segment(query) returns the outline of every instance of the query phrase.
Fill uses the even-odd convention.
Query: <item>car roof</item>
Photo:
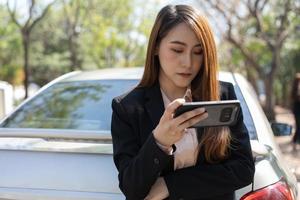
[[[80,81],[95,80],[101,80],[106,79],[110,80],[117,79],[140,79],[142,76],[144,69],[145,68],[139,67],[135,67],[133,68],[109,68],[96,70],[88,71],[78,71],[67,74],[58,81],[61,82]],[[228,72],[220,71],[219,74],[219,80],[233,83],[235,86],[235,80],[232,73]]]
[[[62,80],[65,82],[70,81],[76,81],[91,80],[110,79],[140,79],[144,70],[142,69],[144,68],[137,67],[135,68],[109,68],[96,70],[88,71],[78,71],[78,73],[74,73]]]

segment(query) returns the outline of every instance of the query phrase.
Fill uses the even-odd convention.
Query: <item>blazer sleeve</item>
[[[230,155],[226,160],[221,163],[215,164],[201,163],[194,166],[177,170],[168,174],[164,177],[170,194],[170,199],[186,199],[209,198],[234,192],[237,189],[241,188],[250,184],[253,180],[255,168],[250,143],[248,132],[243,122],[243,116],[242,112],[239,112],[237,123],[234,126],[230,127],[232,137]],[[236,98],[232,84],[228,88],[228,98],[231,99],[237,99]]]
[[[153,185],[165,167],[170,165],[170,162],[173,163],[173,156],[168,155],[159,148],[156,143],[152,133],[150,133],[148,138],[144,144],[140,144],[139,133],[134,131],[138,123],[133,120],[135,117],[133,111],[128,111],[117,98],[112,101],[112,107],[113,111],[111,128],[113,143],[114,161],[119,173],[118,177],[119,179],[119,186],[122,191],[128,200],[140,200],[145,198]]]

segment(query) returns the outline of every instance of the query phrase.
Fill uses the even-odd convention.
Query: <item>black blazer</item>
[[[113,111],[111,129],[113,141],[114,162],[119,172],[119,187],[125,195],[128,200],[140,200],[144,199],[159,176],[163,176],[170,194],[169,199],[173,200],[177,199],[196,200],[230,200],[234,199],[234,191],[251,183],[254,175],[254,164],[251,151],[248,132],[243,122],[242,111],[238,117],[238,123],[234,126],[230,127],[231,131],[232,139],[229,158],[222,162],[217,164],[210,164],[206,162],[201,149],[195,166],[179,169],[174,171],[174,156],[165,154],[157,145],[153,136],[152,131],[157,125],[164,111],[164,105],[159,85],[157,82],[153,87],[145,88],[136,88],[129,92],[113,99],[112,104]],[[221,99],[236,99],[232,83],[220,82]],[[197,135],[201,134],[201,130],[197,130]]]

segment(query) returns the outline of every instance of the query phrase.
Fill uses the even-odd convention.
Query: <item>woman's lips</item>
[[[189,73],[177,73],[178,75],[185,78],[188,78],[193,74]]]

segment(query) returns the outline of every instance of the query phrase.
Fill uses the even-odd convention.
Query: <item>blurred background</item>
[[[285,108],[290,108],[290,98],[292,81],[296,72],[300,72],[300,0],[294,0],[207,0],[189,1],[131,0],[5,0],[0,0],[0,92],[1,101],[0,114],[4,115],[10,110],[45,84],[64,73],[76,70],[87,70],[101,68],[143,66],[149,34],[156,15],[160,8],[167,4],[190,4],[200,9],[209,19],[214,30],[218,47],[220,66],[221,70],[238,72],[246,76],[253,86],[259,96],[262,105],[269,119],[275,120],[275,104]]]

